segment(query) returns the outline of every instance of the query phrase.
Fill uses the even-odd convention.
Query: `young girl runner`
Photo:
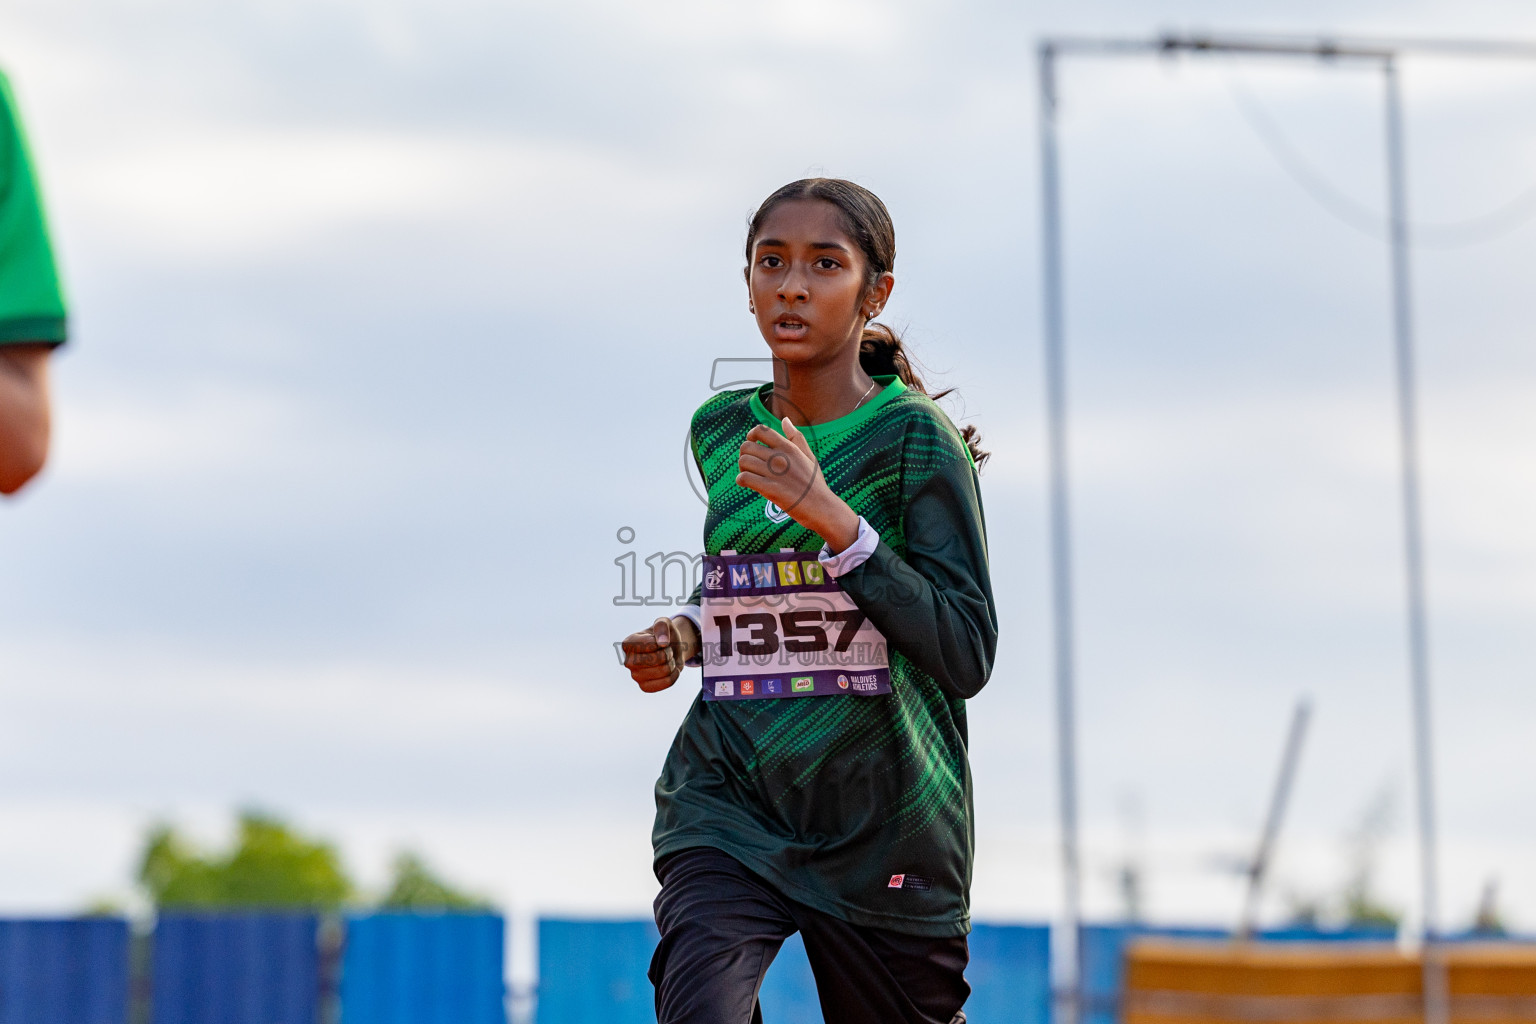
[[[894,229],[882,200],[853,182],[820,178],[793,182],[767,197],[750,222],[746,245],[749,306],[775,361],[773,385],[720,393],[694,413],[690,444],[708,490],[704,581],[682,613],[625,639],[626,668],[647,693],[673,685],[686,663],[704,663],[705,686],[680,727],[656,787],[655,870],[662,887],[654,908],[661,939],[650,968],[660,1024],[745,1024],[762,1021],[757,991],[786,937],[801,931],[827,1024],[947,1024],[963,1018],[973,832],[965,704],[988,681],[997,634],[977,473],[983,454],[974,427],[958,430],[926,392],[894,331],[874,323],[893,290]]]

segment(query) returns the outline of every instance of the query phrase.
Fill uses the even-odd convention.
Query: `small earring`
[[[866,320],[872,320],[879,315],[879,310],[875,310],[866,314]]]

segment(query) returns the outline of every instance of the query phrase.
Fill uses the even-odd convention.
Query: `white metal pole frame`
[[[1055,48],[1048,42],[1039,46],[1043,269],[1043,295],[1050,486],[1050,516],[1059,800],[1064,895],[1062,944],[1069,969],[1058,992],[1058,1024],[1077,1024],[1083,1015],[1082,966],[1080,935],[1080,877],[1074,677],[1073,614],[1066,415],[1058,153],[1056,131]]]
[[[1400,51],[1415,50],[1449,56],[1536,58],[1536,45],[1521,43],[1432,40],[1357,40],[1167,35],[1149,40],[1084,38],[1043,40],[1039,45],[1043,269],[1042,278],[1047,399],[1056,693],[1065,932],[1071,972],[1061,991],[1062,1024],[1077,1024],[1084,1011],[1081,944],[1081,891],[1075,709],[1075,666],[1066,401],[1056,64],[1063,53],[1118,55],[1180,52],[1301,57],[1329,60],[1362,59],[1380,62],[1385,81],[1386,153],[1390,215],[1390,262],[1405,554],[1410,678],[1419,834],[1423,1011],[1426,1024],[1448,1024],[1450,1007],[1447,980],[1438,944],[1438,865],[1432,753],[1426,604],[1423,559],[1407,203],[1401,105],[1396,63]]]
[[[1417,412],[1411,284],[1408,260],[1408,224],[1401,103],[1395,55],[1383,59],[1386,152],[1390,209],[1391,260],[1398,419],[1399,425],[1409,646],[1421,877],[1421,954],[1424,1018],[1427,1024],[1445,1024],[1449,1019],[1448,981],[1438,946],[1438,864],[1431,733],[1426,602],[1424,578],[1417,431]]]

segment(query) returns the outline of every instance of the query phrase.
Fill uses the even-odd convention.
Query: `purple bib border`
[[[821,696],[850,696],[873,697],[891,693],[889,668],[879,668],[860,671],[816,670],[743,676],[731,680],[709,679],[703,682],[703,699],[710,702]],[[743,693],[743,684],[750,684],[751,692]],[[730,692],[720,692],[726,687]]]

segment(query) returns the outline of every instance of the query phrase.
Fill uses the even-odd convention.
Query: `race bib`
[[[706,701],[818,696],[877,696],[891,692],[886,640],[822,566],[813,552],[788,551],[774,554],[704,556],[702,593],[703,695]]]

